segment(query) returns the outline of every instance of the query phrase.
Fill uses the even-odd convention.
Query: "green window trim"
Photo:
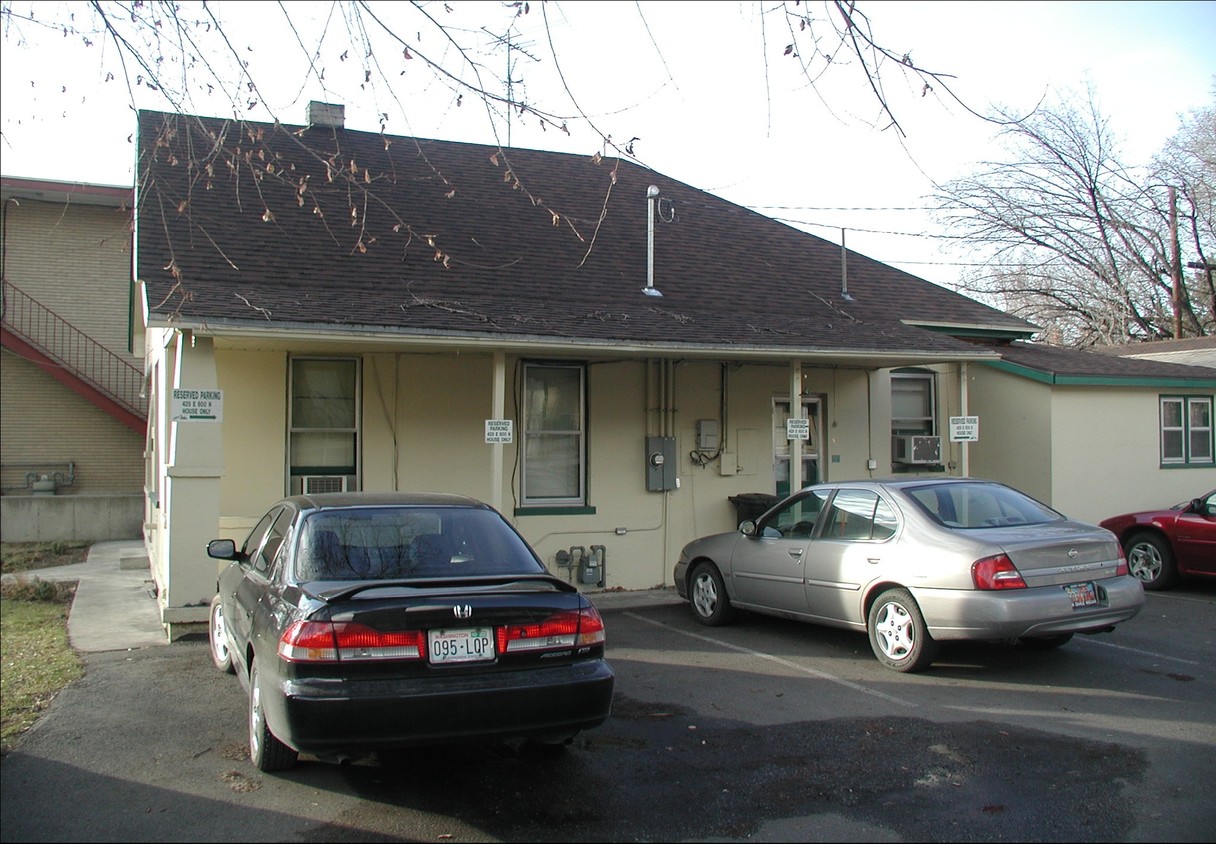
[[[1214,438],[1213,409],[1213,395],[1197,395],[1173,394],[1159,396],[1159,466],[1163,469],[1210,468],[1216,465],[1216,442]]]

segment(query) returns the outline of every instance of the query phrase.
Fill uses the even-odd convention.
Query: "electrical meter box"
[[[697,449],[704,452],[716,452],[720,446],[719,424],[717,420],[703,419],[697,421]]]
[[[674,437],[646,437],[646,474],[648,491],[663,491],[677,489],[677,474],[676,441]]]

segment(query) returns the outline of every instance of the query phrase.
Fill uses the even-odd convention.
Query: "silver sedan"
[[[674,571],[674,583],[700,623],[713,626],[729,623],[735,608],[867,632],[874,654],[884,666],[906,673],[929,667],[942,640],[1019,640],[1026,646],[1047,650],[1067,643],[1075,633],[1105,633],[1139,613],[1146,599],[1140,581],[1129,575],[1127,560],[1113,533],[1099,527],[1072,520],[1011,487],[994,482],[961,478],[877,480],[814,484],[781,501],[757,519],[742,522],[738,530],[694,540],[684,547]]]

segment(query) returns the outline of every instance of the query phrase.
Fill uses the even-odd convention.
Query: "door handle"
[[[868,563],[876,565],[882,562],[880,557],[868,557],[867,560]]]
[[[792,557],[799,558],[803,555],[803,550],[799,548],[798,549],[792,548],[788,550],[788,554]]]

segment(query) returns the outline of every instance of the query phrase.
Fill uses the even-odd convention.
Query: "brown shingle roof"
[[[841,351],[865,350],[976,354],[978,347],[910,323],[948,325],[957,333],[1030,336],[1032,325],[859,254],[848,253],[848,300],[842,297],[840,247],[624,160],[389,136],[341,129],[294,127],[140,112],[136,269],[146,288],[153,321],[177,319],[183,324],[305,326],[469,336],[502,335],[591,342]],[[662,298],[642,295],[647,282],[647,188],[652,184],[661,190],[654,236],[654,284]]]
[[[1189,387],[1204,388],[1216,387],[1216,375],[1210,367],[1185,365],[1176,363],[1106,354],[1085,350],[1018,341],[999,348],[1003,361],[1035,372],[1054,382],[1093,383],[1135,382],[1168,384],[1187,379]]]

